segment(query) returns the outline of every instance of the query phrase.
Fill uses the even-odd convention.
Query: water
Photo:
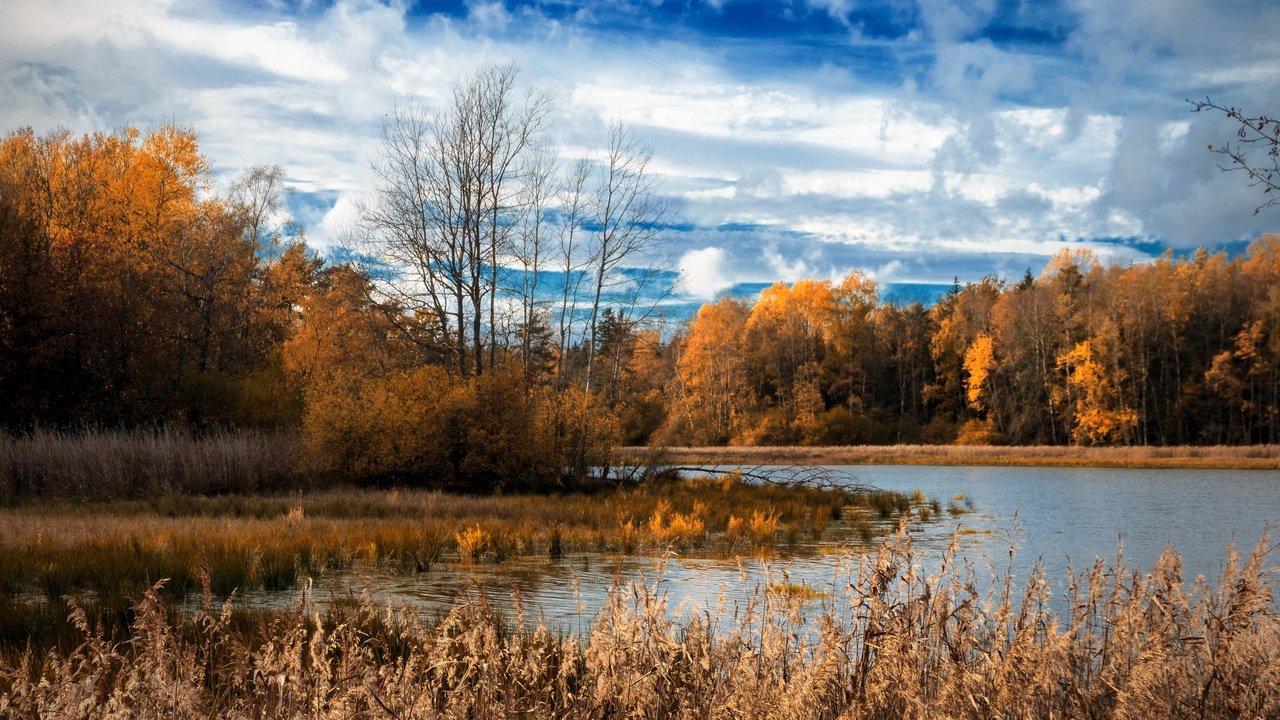
[[[959,527],[970,531],[960,536],[959,557],[974,568],[980,581],[1011,568],[1017,580],[1025,580],[1036,561],[1042,561],[1059,599],[1070,567],[1083,571],[1099,556],[1110,563],[1121,543],[1129,569],[1149,568],[1167,544],[1181,552],[1185,581],[1203,575],[1213,581],[1224,567],[1229,543],[1246,553],[1257,543],[1265,528],[1280,525],[1280,471],[889,466],[831,467],[864,484],[940,499],[944,510],[940,519],[912,523],[912,535],[926,569],[935,565]],[[673,555],[662,558],[589,555],[560,559],[526,558],[491,565],[439,565],[426,573],[399,573],[386,567],[365,567],[315,578],[312,593],[317,601],[370,593],[379,605],[412,606],[442,614],[461,597],[474,596],[482,588],[490,600],[512,616],[518,599],[528,618],[571,633],[586,629],[617,581],[642,583],[665,596],[672,614],[718,607],[732,609],[773,583],[802,583],[835,600],[842,597],[863,549],[810,546],[792,548],[790,557],[728,559]],[[278,605],[287,599],[279,593],[248,593],[238,605]],[[974,511],[953,516],[945,509],[960,493],[974,505]]]
[[[947,501],[959,492],[972,499],[979,513],[960,517],[958,522],[994,532],[983,541],[966,547],[964,555],[974,561],[1007,563],[1010,532],[1016,544],[1014,571],[1022,577],[1037,559],[1043,559],[1050,579],[1063,578],[1069,565],[1082,570],[1098,557],[1111,561],[1122,544],[1127,564],[1148,569],[1168,544],[1181,553],[1185,580],[1200,575],[1215,579],[1225,563],[1230,543],[1245,553],[1253,548],[1266,528],[1280,526],[1280,471],[1129,469],[871,466],[847,469],[864,481],[885,489],[909,492],[915,489]],[[916,535],[920,545],[933,548],[946,543],[940,528],[929,527]]]

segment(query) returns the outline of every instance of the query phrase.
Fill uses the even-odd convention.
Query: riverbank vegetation
[[[296,433],[210,432],[201,435],[170,429],[158,431],[110,432],[91,430],[68,432],[40,430],[16,436],[0,435],[0,503],[10,504],[33,499],[74,498],[83,500],[155,497],[174,493],[213,494],[298,490],[319,486],[323,478],[302,472],[303,444]]]
[[[1182,580],[1178,555],[1168,549],[1148,572],[1098,562],[1067,579],[1063,615],[1050,610],[1050,584],[1040,571],[1025,579],[998,578],[984,594],[948,554],[937,574],[922,572],[907,535],[892,538],[858,564],[842,597],[815,596],[805,602],[764,590],[744,604],[673,617],[656,586],[617,587],[585,634],[563,635],[522,615],[500,619],[482,594],[459,604],[439,623],[363,603],[318,609],[304,601],[289,611],[238,616],[234,604],[210,604],[190,617],[174,617],[157,590],[148,591],[130,614],[130,639],[104,637],[74,604],[70,612],[78,644],[52,655],[19,650],[0,666],[0,713],[10,717],[46,717],[70,710],[87,717],[353,717],[605,718],[618,716],[791,718],[1026,717],[1226,718],[1280,715],[1280,627],[1265,566],[1267,539],[1244,561],[1233,553],[1216,585]]]

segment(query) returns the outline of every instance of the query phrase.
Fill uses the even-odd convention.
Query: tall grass
[[[237,622],[230,605],[207,607],[186,620],[172,620],[154,588],[136,606],[129,640],[113,641],[96,632],[84,611],[71,609],[83,643],[69,652],[39,655],[29,651],[0,669],[0,715],[8,717],[75,717],[705,718],[1280,718],[1280,626],[1265,569],[1266,539],[1243,562],[1233,553],[1217,585],[1182,581],[1179,557],[1169,550],[1146,573],[1100,562],[1067,579],[1065,615],[1049,610],[1050,587],[1041,572],[1017,589],[1008,575],[984,593],[948,553],[940,572],[925,575],[907,535],[892,537],[857,565],[844,600],[828,599],[817,611],[780,593],[763,591],[745,603],[674,616],[654,586],[616,587],[585,636],[563,636],[519,616],[503,623],[481,595],[459,604],[439,623],[427,623],[410,611],[377,610],[370,602],[320,611],[308,604],[253,623]]]
[[[299,487],[303,480],[296,470],[302,449],[301,441],[292,434],[267,435],[229,432],[198,436],[172,429],[128,432],[89,430],[74,432],[39,430],[16,437],[0,433],[0,501],[10,502],[23,497],[115,498],[144,497],[173,492],[192,493],[245,492]]]

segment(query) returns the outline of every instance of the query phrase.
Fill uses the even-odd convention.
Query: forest
[[[420,248],[417,282],[408,258],[415,234],[392,225],[399,190],[392,162],[366,213],[382,222],[382,242],[329,261],[306,245],[305,230],[284,219],[285,172],[277,167],[250,168],[223,192],[214,192],[210,166],[192,129],[164,126],[93,134],[11,132],[0,144],[0,423],[9,430],[178,428],[196,433],[231,430],[301,434],[315,469],[355,477],[423,478],[475,489],[554,483],[608,464],[613,447],[624,445],[820,445],[912,443],[1098,445],[1256,444],[1277,442],[1280,408],[1280,236],[1263,236],[1238,255],[1202,251],[1123,266],[1105,264],[1085,250],[1064,250],[1039,273],[959,284],[932,307],[884,303],[874,280],[855,270],[841,279],[776,283],[750,302],[726,297],[673,325],[631,295],[661,214],[638,142],[623,128],[614,128],[606,157],[560,176],[544,157],[540,189],[495,187],[494,180],[461,190],[461,200],[493,198],[455,238],[456,271],[444,272],[439,249]],[[439,228],[423,222],[417,236],[440,238]]]

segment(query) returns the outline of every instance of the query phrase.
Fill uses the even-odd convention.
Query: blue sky
[[[293,213],[306,227],[310,243],[323,248],[354,221],[354,208],[369,188],[380,123],[399,99],[438,103],[456,78],[486,62],[516,62],[524,85],[552,90],[557,98],[552,137],[566,160],[596,154],[611,120],[628,122],[648,146],[677,220],[666,235],[666,250],[693,300],[752,283],[839,276],[858,268],[887,283],[948,283],[994,273],[1015,278],[1067,245],[1089,247],[1112,263],[1142,261],[1168,248],[1227,247],[1280,226],[1280,210],[1253,215],[1260,198],[1238,173],[1220,173],[1205,146],[1232,138],[1232,127],[1220,116],[1190,113],[1185,99],[1206,97],[1259,112],[1280,113],[1280,3],[1200,0],[1070,1],[804,0],[793,2],[544,2],[512,3],[246,2],[7,0],[0,12],[0,126],[85,131],[175,121],[196,127],[221,184],[252,164],[280,164],[288,175]]]

